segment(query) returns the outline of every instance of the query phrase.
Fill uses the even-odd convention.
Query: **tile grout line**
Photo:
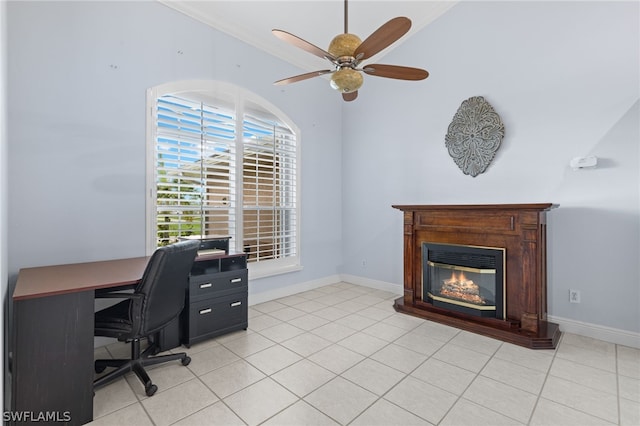
[[[282,344],[298,336],[294,336],[281,342],[274,342],[275,344],[280,346],[287,350],[291,351],[297,355],[302,357],[302,359],[294,363],[274,372],[266,377],[271,378],[274,382],[281,386],[291,393],[297,397],[297,400],[291,404],[259,423],[262,424],[286,410],[297,403],[302,402],[308,405],[322,414],[327,417],[339,424],[343,424],[341,422],[315,407],[304,400],[305,397],[311,394],[319,389],[323,386],[339,377],[350,382],[368,392],[374,394],[369,390],[363,388],[356,383],[354,383],[341,375],[345,372],[339,373],[339,374],[327,369],[323,366],[318,364],[309,358],[312,355],[316,353],[322,351],[317,351],[312,354],[305,356],[294,351],[290,349]],[[303,360],[306,360],[316,365],[321,368],[330,372],[336,376],[307,393],[305,396],[299,396],[292,392],[279,382],[275,379],[271,377],[289,367]],[[329,320],[329,319],[321,316],[315,315],[317,317],[329,321],[321,326],[315,327],[309,330],[299,329],[304,333],[310,333],[322,339],[326,340],[322,337],[312,332],[314,330],[328,324],[335,323],[341,325],[335,321],[337,321],[350,315],[357,314],[358,311],[354,312],[350,312],[345,315],[333,320]],[[354,331],[354,332],[335,342],[327,340],[330,344],[326,347],[330,347],[332,345],[339,345],[339,342],[346,339],[351,336],[359,332],[363,332],[360,330],[350,329]],[[333,307],[333,305],[326,305],[322,302],[318,302],[314,299],[310,299],[326,306],[325,307],[311,312],[307,312],[300,316],[309,315],[313,315],[313,313],[319,311],[328,307]],[[350,423],[363,413],[380,398],[378,397],[375,401],[359,413],[350,421],[346,424]],[[362,362],[369,357],[365,357],[365,358],[352,366],[348,368],[350,369]],[[295,304],[293,305],[286,305],[286,307],[280,309],[295,308]],[[374,306],[372,305],[363,305],[363,310]],[[275,317],[268,312],[267,313],[263,313],[263,315],[268,315],[279,320],[279,318]],[[269,337],[265,336],[259,331],[255,331],[262,336],[270,340]],[[294,327],[296,327],[292,324],[288,324],[290,320],[286,321],[280,320],[281,321]],[[381,322],[383,320],[373,320],[376,321],[373,325]],[[359,296],[356,295],[352,298],[347,300],[351,300]],[[268,327],[260,331],[267,330],[272,327]],[[392,343],[388,341],[385,347]],[[267,374],[264,371],[260,370],[263,374]],[[341,345],[345,349],[352,350]],[[255,364],[254,367],[259,369]],[[272,326],[273,328],[279,324]],[[325,297],[321,296],[317,298]],[[276,310],[270,312],[276,312]],[[266,348],[262,350],[269,349]],[[255,353],[262,352],[259,351]]]
[[[467,399],[463,398],[464,394],[481,374],[482,371],[490,361],[498,350],[504,343],[502,342],[483,366],[478,372],[474,372],[475,374],[474,378],[473,378],[462,392],[457,397],[455,402],[449,408],[438,422],[437,425],[438,425],[442,422],[461,399]],[[449,344],[453,338],[445,344]],[[479,405],[472,401],[469,401],[474,404]],[[454,337],[458,335],[457,333]],[[498,414],[505,415],[500,413]]]
[[[378,395],[370,390],[363,387],[359,384],[354,382],[347,378],[342,375],[343,374],[368,359],[369,359],[375,362],[379,361],[374,360],[368,356],[354,351],[340,344],[340,342],[345,340],[354,335],[358,333],[362,333],[368,336],[371,336],[366,333],[365,334],[363,330],[383,322],[387,317],[394,315],[392,314],[384,318],[379,320],[373,319],[374,318],[364,317],[375,321],[374,323],[360,330],[356,329],[350,329],[354,331],[354,332],[337,341],[333,342],[329,341],[330,343],[329,347],[332,345],[338,345],[345,349],[353,352],[364,357],[364,358],[340,373],[336,373],[330,370],[328,370],[323,366],[308,358],[313,355],[311,354],[302,358],[330,372],[336,376],[324,383],[319,385],[318,387],[313,390],[309,392],[303,397],[299,397],[299,401],[300,400],[309,405],[334,421],[339,424],[343,424],[332,417],[327,413],[321,411],[317,408],[305,401],[304,398],[309,395],[321,388],[323,386],[339,377],[371,394],[375,395],[376,399],[372,403],[365,407],[362,411],[358,412],[356,416],[352,419],[347,422],[346,425],[350,424],[356,420],[360,416],[370,408],[381,399],[382,399],[385,394],[408,376],[408,374],[389,366],[389,367],[405,375],[404,377],[382,395]],[[381,299],[381,302],[369,305],[363,305],[363,308],[358,311],[352,312],[333,320],[329,320],[329,323],[325,324],[335,323],[339,325],[343,325],[336,322],[343,318],[345,318],[351,315],[358,315],[358,312],[365,309],[372,308],[379,303],[381,303],[388,299]],[[410,330],[401,329],[406,332],[392,341],[386,341],[385,339],[386,344],[382,347],[373,352],[376,353],[384,348],[389,346],[396,340],[410,332]],[[305,332],[313,334],[319,337],[325,339],[321,336],[319,336],[312,331],[323,326],[319,326],[314,328],[310,330],[305,330]],[[401,407],[397,407],[411,414],[416,415],[409,412]],[[352,300],[358,297],[357,295],[353,298],[347,300]],[[308,314],[314,315],[312,313],[318,311],[314,311]],[[322,349],[320,351],[314,352],[314,354],[321,351]],[[321,317],[320,318],[326,319],[328,318]],[[293,304],[292,307],[296,307]],[[332,307],[329,304],[328,307]],[[286,340],[280,343],[286,342]],[[349,328],[348,326],[345,327]]]
[[[546,370],[544,379],[536,396],[536,400],[527,422],[527,425],[530,425],[532,421],[541,398],[548,379],[550,375],[553,364],[556,358],[558,348],[559,348],[562,343],[564,336],[564,332],[560,338],[554,350],[551,362]]]
[[[379,362],[371,358],[370,359],[371,354],[366,356],[360,353],[356,352],[360,355],[364,356],[364,358],[340,373],[339,374],[333,373],[337,376],[330,380],[335,380],[336,377],[340,377],[345,380],[376,396],[376,400],[366,407],[353,418],[348,424],[354,421],[365,412],[379,400],[384,399],[384,395],[386,395],[400,383],[410,376],[413,372],[425,363],[432,358],[433,354],[435,353],[443,347],[450,343],[453,338],[458,335],[462,330],[458,329],[458,331],[447,340],[443,342],[442,341],[443,345],[437,350],[430,355],[422,362],[412,370],[408,373],[398,370],[393,367],[389,366],[388,367],[400,372],[405,376],[395,384],[381,395],[377,395],[370,390],[363,387],[359,384],[341,375],[368,359],[377,362]],[[380,323],[383,323],[385,319],[393,315],[393,313],[377,321],[369,317],[376,322],[360,330],[355,330],[355,332],[335,342],[332,342],[332,344],[341,346],[346,349],[351,351],[352,350],[340,344],[340,342],[344,340],[357,333],[362,333],[369,336],[376,337],[364,332],[364,330],[373,326]],[[402,337],[408,334],[420,326],[418,325],[408,330],[403,328],[394,326],[404,331],[404,333],[391,341],[386,341],[385,345],[374,352],[374,354],[385,348],[389,346]],[[426,419],[425,419],[417,414],[407,410],[403,408],[386,399],[384,400],[396,406],[400,409],[410,414],[418,417],[428,422],[430,422]],[[341,319],[350,315],[356,314],[357,315],[359,311],[355,312],[351,312],[344,316],[329,322],[335,322]],[[377,302],[362,309],[365,309],[371,308],[383,302]],[[454,403],[440,421],[446,417],[446,415],[455,404]],[[325,385],[323,384],[308,394],[310,394]],[[312,360],[308,360],[322,368],[324,367],[316,363]],[[409,348],[404,348],[412,352],[419,353],[414,351]],[[463,396],[461,395],[456,398],[456,402]],[[427,383],[427,384],[435,387],[439,387],[439,386]],[[306,331],[313,334],[313,329]],[[389,300],[389,304],[393,302],[393,300],[385,299],[383,300]],[[479,373],[475,373],[477,378]],[[420,380],[422,383],[422,380],[415,378],[416,380]],[[324,414],[328,416],[327,412],[322,414]],[[491,359],[492,358],[488,358],[487,362]],[[293,304],[292,307],[296,307]],[[313,312],[309,313],[313,315]],[[309,357],[305,357],[306,360]],[[442,389],[448,392],[446,389]],[[466,350],[467,348],[462,347]],[[280,343],[284,343],[284,341]]]

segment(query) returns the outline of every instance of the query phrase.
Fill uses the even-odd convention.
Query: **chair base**
[[[151,344],[144,352],[140,353],[140,343],[139,339],[131,340],[131,359],[104,359],[95,361],[95,369],[96,373],[100,373],[108,367],[115,367],[115,370],[95,380],[93,385],[94,391],[131,371],[133,371],[144,386],[146,395],[151,397],[157,390],[157,386],[153,384],[144,367],[175,360],[180,360],[182,365],[186,366],[190,363],[191,359],[185,352],[158,356],[150,356],[156,354],[158,349],[156,343]]]

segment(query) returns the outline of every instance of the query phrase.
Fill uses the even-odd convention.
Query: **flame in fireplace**
[[[468,280],[464,274],[463,270],[458,273],[460,274],[456,276],[456,275],[455,271],[452,271],[452,273],[451,278],[446,281],[453,282],[458,282],[464,285],[475,285],[472,280]]]
[[[480,296],[479,287],[471,279],[467,279],[463,271],[459,271],[456,275],[456,271],[452,271],[451,278],[443,280],[443,285],[441,289],[440,294],[447,297],[477,304],[486,304],[486,301]]]

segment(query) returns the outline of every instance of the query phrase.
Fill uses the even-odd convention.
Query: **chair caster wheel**
[[[189,365],[191,361],[191,358],[189,356],[185,356],[181,361],[182,365],[185,366]]]
[[[158,389],[156,385],[152,384],[149,384],[151,385],[145,387],[145,391],[146,395],[150,397],[154,395]]]

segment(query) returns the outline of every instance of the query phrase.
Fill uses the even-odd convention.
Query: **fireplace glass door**
[[[504,249],[444,244],[423,243],[423,300],[429,302],[438,307],[483,317],[503,318],[504,270]]]

